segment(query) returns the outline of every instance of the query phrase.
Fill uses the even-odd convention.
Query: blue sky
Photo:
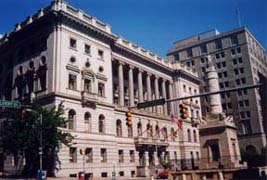
[[[123,37],[155,53],[165,57],[167,52],[172,46],[175,41],[215,28],[222,32],[230,30],[238,27],[238,23],[235,11],[236,6],[239,11],[242,25],[247,27],[266,49],[267,35],[267,5],[266,0],[66,0],[73,6],[81,9],[91,15],[96,17],[102,21],[111,25],[114,33]],[[0,0],[0,35],[12,30],[17,22],[20,22],[30,15],[34,13],[39,9],[48,5],[52,0]]]

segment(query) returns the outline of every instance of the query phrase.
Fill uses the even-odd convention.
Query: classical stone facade
[[[54,1],[51,5],[41,10],[21,23],[18,23],[13,31],[4,35],[0,41],[1,73],[0,89],[5,99],[19,100],[25,103],[29,102],[31,95],[36,94],[37,101],[45,106],[50,105],[57,105],[63,101],[66,109],[66,116],[69,121],[68,126],[65,130],[71,132],[75,137],[72,147],[61,147],[59,154],[59,160],[57,176],[68,176],[83,170],[83,156],[78,152],[82,150],[85,154],[85,170],[97,177],[111,177],[114,163],[118,176],[131,176],[146,175],[158,164],[169,159],[178,159],[172,166],[177,169],[192,168],[192,164],[180,160],[189,159],[198,161],[200,157],[200,150],[198,126],[190,122],[199,122],[201,118],[200,98],[196,98],[186,101],[189,111],[189,118],[183,121],[182,129],[178,129],[177,125],[170,120],[170,115],[179,116],[178,106],[180,102],[173,102],[166,105],[137,110],[133,108],[133,123],[130,127],[126,125],[126,114],[128,107],[133,106],[140,102],[161,98],[170,99],[199,93],[200,80],[193,70],[177,62],[170,62],[112,33],[110,26],[92,17],[62,1]],[[7,157],[4,170],[10,173],[17,171],[17,164],[6,162],[13,157]],[[152,135],[146,131],[152,127]],[[173,136],[177,130],[178,137]]]
[[[173,49],[168,52],[169,61],[182,63],[188,67],[195,68],[204,83],[200,88],[202,92],[208,92],[209,88],[207,83],[206,68],[206,55],[210,55],[219,77],[219,85],[220,89],[225,89],[260,83],[266,84],[259,89],[244,90],[236,92],[221,94],[222,104],[223,111],[228,115],[232,115],[238,130],[238,137],[241,148],[246,151],[261,153],[261,148],[266,147],[267,102],[266,97],[267,68],[266,51],[250,32],[249,32],[247,28],[242,27],[225,33],[220,33],[215,30],[209,31],[205,33],[195,35],[191,37],[174,43]],[[209,98],[202,98],[201,102],[203,106],[202,110],[202,114],[205,115],[209,114],[211,109]]]

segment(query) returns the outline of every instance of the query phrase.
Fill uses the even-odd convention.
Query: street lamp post
[[[42,122],[43,120],[42,113],[40,113],[40,116],[39,113],[35,110],[27,108],[26,111],[31,112],[38,114],[39,116],[40,123],[40,127],[39,142],[40,142],[39,149],[39,169],[40,167],[39,173],[41,173],[37,175],[41,176],[38,178],[43,179],[42,176],[43,171],[42,168],[43,170],[42,166],[42,162],[43,158],[42,159],[43,153],[43,144],[42,140],[43,142],[42,131]]]

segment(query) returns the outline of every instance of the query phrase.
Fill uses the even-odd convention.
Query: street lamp
[[[43,142],[42,131],[42,119],[43,121],[42,113],[38,114],[40,113],[35,110],[28,108],[26,108],[26,111],[35,113],[39,115],[40,125],[40,129],[39,140],[40,144],[39,151],[39,165],[40,169],[38,174],[40,177],[38,178],[43,179],[42,163],[43,157],[42,159],[43,151],[43,144],[42,140]],[[40,176],[39,174],[40,172]]]

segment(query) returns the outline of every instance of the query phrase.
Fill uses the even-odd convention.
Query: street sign
[[[21,108],[21,103],[17,101],[12,101],[0,100],[0,107],[11,108],[16,108],[17,109]]]
[[[161,98],[163,99],[160,99],[149,101],[144,102],[140,103],[137,104],[137,108],[139,109],[153,106],[161,105],[165,104],[165,98]]]

